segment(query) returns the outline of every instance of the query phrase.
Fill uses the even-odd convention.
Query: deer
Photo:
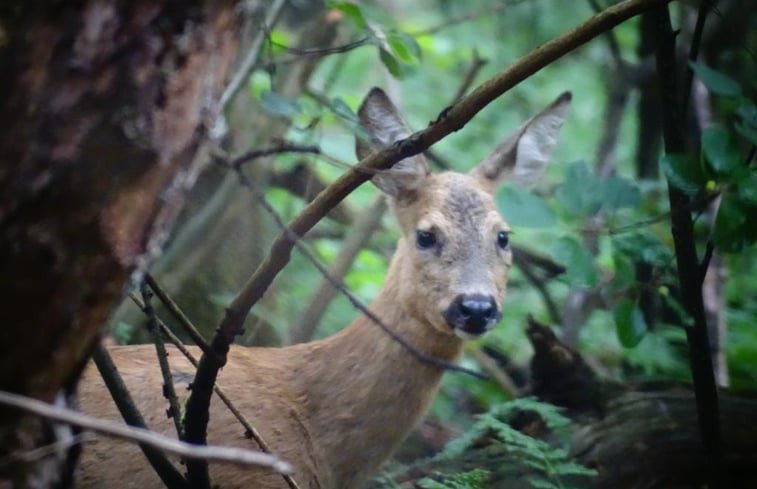
[[[509,236],[511,229],[496,208],[494,194],[505,180],[531,188],[544,172],[569,109],[572,94],[565,92],[546,108],[528,120],[469,172],[432,172],[422,154],[405,159],[372,177],[372,182],[387,196],[402,232],[387,272],[385,282],[369,309],[417,351],[445,362],[458,361],[466,341],[481,336],[499,323],[512,256]],[[232,347],[218,381],[236,405],[256,427],[273,452],[294,466],[293,478],[302,489],[352,489],[362,487],[401,444],[426,413],[437,392],[445,369],[437,364],[424,362],[364,315],[334,335],[322,340],[282,347]],[[95,439],[84,444],[74,483],[78,488],[151,488],[164,487],[135,445],[108,439]],[[151,345],[113,346],[108,349],[150,428],[169,435],[175,428],[167,417],[165,400],[161,398],[162,380]],[[370,137],[356,142],[358,158],[410,136],[411,131],[387,95],[380,88],[371,89],[358,110],[359,122]],[[258,468],[210,465],[211,482],[223,489],[249,487],[276,489],[288,487],[280,475]],[[87,368],[78,387],[81,411],[103,418],[120,419],[114,404],[93,366]],[[208,443],[258,449],[227,410],[216,398],[211,402]],[[193,378],[194,368],[174,349],[169,349],[172,371],[178,391]]]

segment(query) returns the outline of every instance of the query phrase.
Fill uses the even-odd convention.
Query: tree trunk
[[[75,382],[102,325],[122,293],[126,281],[158,251],[181,204],[183,192],[193,179],[192,157],[210,121],[237,49],[238,33],[234,2],[196,2],[94,0],[86,2],[13,2],[0,8],[0,123],[4,129],[0,134],[0,281],[4,325],[0,330],[0,388],[50,401]],[[0,461],[16,450],[27,450],[49,441],[50,431],[37,422],[3,410],[0,414]],[[0,486],[6,479],[23,486],[47,487],[58,475],[58,468],[32,484],[27,475],[36,469],[17,463],[0,466]]]

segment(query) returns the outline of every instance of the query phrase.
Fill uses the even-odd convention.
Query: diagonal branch
[[[134,427],[88,416],[73,410],[53,405],[31,398],[0,390],[0,404],[13,407],[48,419],[80,427],[86,430],[138,443],[151,449],[191,459],[201,459],[221,463],[266,467],[281,473],[291,473],[292,469],[290,464],[273,455],[246,449],[216,446],[201,446],[188,444],[140,427]]]
[[[289,225],[286,232],[282,232],[272,245],[269,253],[228,308],[211,345],[216,357],[203,354],[186,408],[186,437],[191,443],[205,444],[207,435],[208,411],[213,385],[234,337],[241,331],[243,323],[251,308],[261,297],[280,270],[288,263],[295,243],[289,236],[302,236],[310,229],[333,207],[378,171],[389,168],[402,159],[419,153],[449,134],[460,129],[491,102],[521,81],[559,58],[626,20],[649,9],[667,4],[671,0],[626,0],[599,13],[571,31],[544,44],[482,84],[467,96],[441,114],[438,119],[425,129],[381,151],[372,154],[347,171],[307,206]],[[207,480],[207,464],[190,462],[187,467],[190,480]]]

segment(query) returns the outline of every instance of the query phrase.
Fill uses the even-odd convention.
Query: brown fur
[[[274,452],[295,466],[294,478],[303,489],[357,489],[387,460],[426,412],[437,391],[443,370],[419,360],[363,316],[339,333],[324,340],[282,348],[232,348],[218,382],[261,433]],[[511,260],[511,251],[497,246],[497,234],[508,229],[496,210],[490,190],[495,186],[487,175],[450,173],[429,175],[422,159],[405,161],[402,173],[382,175],[381,187],[391,195],[402,234],[383,287],[371,307],[382,320],[422,352],[450,362],[459,358],[464,344],[442,314],[459,295],[472,293],[492,296],[500,310]],[[87,488],[133,487],[140,489],[163,487],[135,445],[100,438],[85,445],[76,487]],[[172,436],[173,425],[165,416],[166,403],[160,394],[162,381],[154,360],[153,346],[111,347],[112,354],[150,428]],[[262,470],[216,465],[211,467],[211,481],[223,488],[286,488],[282,477]],[[208,443],[257,448],[228,411],[214,398],[212,402]],[[117,420],[117,411],[96,371],[91,366],[85,374],[80,387],[81,408],[83,412]],[[371,131],[381,132],[381,117],[395,117],[395,109],[385,110],[385,95],[373,91],[362,108],[378,105],[377,120],[364,121]],[[185,381],[192,378],[193,369],[180,353],[172,349],[170,359],[180,393],[186,394]],[[441,245],[429,250],[416,246],[416,230],[432,231]],[[397,122],[392,120],[392,138],[404,137]],[[518,165],[509,159],[503,165]],[[528,133],[528,125],[519,132]]]

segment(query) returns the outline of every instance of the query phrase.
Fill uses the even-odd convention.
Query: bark
[[[0,123],[4,129],[0,135],[0,292],[5,324],[0,330],[0,388],[52,402],[61,389],[73,384],[114,304],[120,299],[126,281],[158,251],[182,202],[183,191],[192,181],[191,161],[223,87],[226,75],[236,53],[238,37],[234,2],[197,2],[92,0],[88,2],[18,2],[0,9],[0,29],[5,34],[0,49]],[[11,451],[30,449],[49,438],[50,432],[38,422],[1,410],[0,417],[0,460]],[[7,477],[23,486],[27,468],[23,463],[0,466],[0,485]]]

